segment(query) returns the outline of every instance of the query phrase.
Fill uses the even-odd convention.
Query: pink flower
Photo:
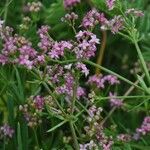
[[[90,76],[88,82],[88,84],[92,85],[93,84],[97,86],[99,88],[104,88],[105,86],[104,85],[105,79],[104,81],[101,75],[92,75],[94,76]]]
[[[92,33],[88,31],[79,31],[79,33],[77,33],[76,37],[78,41],[79,45],[78,43],[78,47],[76,47],[74,51],[76,55],[77,58],[83,58],[88,59],[92,57],[93,56],[95,56],[96,48],[96,44],[100,43],[99,42],[99,39]]]
[[[44,98],[43,97],[38,95],[38,96],[35,97],[33,101],[34,101],[35,108],[39,110],[42,110],[44,107],[45,101],[44,103]]]
[[[116,97],[116,94],[112,94],[111,92],[109,93],[110,99],[110,103],[111,107],[115,107],[119,108],[123,106],[123,102],[120,100],[114,97]]]
[[[114,8],[116,0],[106,0],[106,3],[109,10],[112,10]]]
[[[141,126],[141,127],[136,129],[136,132],[141,134],[144,135],[150,132],[150,117],[148,116],[146,117],[145,117],[143,122]]]
[[[73,45],[69,42],[65,41],[60,41],[62,42],[54,42],[56,43],[52,46],[52,50],[48,53],[50,57],[55,59],[59,58],[59,57],[64,55],[65,48],[66,49],[71,49]]]
[[[64,7],[68,9],[69,8],[71,8],[81,2],[79,1],[81,0],[64,0]]]
[[[85,95],[85,89],[79,86],[77,89],[77,98],[80,99],[80,97],[86,96]]]
[[[87,68],[85,64],[81,63],[77,63],[76,67],[81,70],[81,72],[85,74],[86,77],[89,73],[89,70]]]
[[[133,8],[129,9],[126,9],[128,10],[124,13],[131,15],[132,14],[138,17],[140,17],[144,16],[144,13],[140,10],[136,10]]]
[[[120,82],[117,78],[116,76],[112,75],[107,75],[103,77],[104,81],[106,81],[111,85],[119,84]]]
[[[0,62],[3,66],[4,65],[8,62],[8,57],[2,54],[0,54]]]
[[[1,135],[9,138],[13,138],[12,137],[14,133],[14,129],[12,129],[9,125],[5,124],[4,125],[0,127],[0,134],[3,134]]]

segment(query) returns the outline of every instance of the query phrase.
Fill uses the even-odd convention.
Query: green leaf
[[[52,128],[47,131],[47,132],[51,132],[55,130],[67,122],[67,120],[65,120],[63,121]]]

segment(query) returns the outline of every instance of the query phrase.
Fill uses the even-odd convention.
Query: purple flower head
[[[76,38],[77,38],[79,45],[78,43],[78,47],[76,47],[75,52],[77,58],[84,58],[88,59],[92,57],[93,56],[95,56],[96,46],[96,44],[99,44],[99,39],[97,39],[96,35],[95,35],[92,33],[88,31],[79,31],[79,33],[77,33]]]
[[[118,141],[127,142],[129,142],[131,139],[131,135],[127,134],[119,134],[117,137]]]
[[[35,97],[33,101],[34,101],[35,108],[39,110],[42,110],[44,108],[45,102],[43,97],[38,95],[38,96]]]
[[[77,98],[80,99],[80,97],[86,96],[85,95],[85,89],[79,86],[77,89]]]
[[[23,65],[29,69],[32,69],[33,65],[33,61],[29,60],[29,56],[27,55],[20,55],[18,59],[15,60],[21,65]]]
[[[55,43],[52,47],[51,51],[48,53],[50,57],[56,59],[60,58],[60,56],[64,56],[64,53],[65,49],[69,49],[70,50],[71,49],[73,45],[68,41],[63,41],[59,42],[55,42]]]
[[[81,2],[79,1],[81,0],[64,0],[64,7],[67,9],[71,8]]]
[[[71,14],[66,14],[65,17],[64,16],[61,20],[65,22],[69,21],[73,21],[77,19],[78,19],[78,15],[73,12],[69,13]]]
[[[111,92],[109,93],[110,99],[110,103],[111,107],[115,107],[119,108],[123,106],[123,102],[120,100],[114,97],[116,97],[116,94],[112,94]]]
[[[93,85],[93,84],[99,88],[104,88],[105,87],[104,84],[105,79],[104,81],[101,75],[92,75],[94,76],[90,76],[88,82],[88,84]]]
[[[106,4],[109,10],[112,10],[115,6],[115,4],[116,0],[106,0]]]
[[[103,77],[104,81],[106,81],[111,85],[119,84],[120,82],[116,76],[112,75],[107,75]]]
[[[120,32],[118,31],[123,29],[123,25],[124,21],[122,17],[120,16],[116,16],[111,20],[109,21],[109,25],[108,25],[112,33],[114,34]]]
[[[86,77],[89,73],[89,70],[87,68],[85,64],[81,63],[77,63],[76,65],[77,69],[80,69],[83,74],[85,74]]]
[[[14,133],[14,129],[11,128],[8,124],[4,124],[4,125],[0,127],[0,133],[3,134],[1,135],[9,138],[13,138],[12,137]]]
[[[8,57],[2,54],[0,54],[0,64],[5,65],[8,61]]]
[[[40,43],[39,41],[38,46],[45,52],[47,52],[50,48],[51,50],[51,48],[53,44],[53,42],[48,33],[48,32],[50,28],[49,26],[41,26],[41,28],[37,31],[39,32],[37,32],[40,38]]]
[[[136,131],[138,133],[144,135],[150,132],[150,117],[148,116],[146,117],[145,117],[143,122],[140,128],[137,128]]]
[[[100,13],[95,9],[91,10],[85,15],[85,16],[82,21],[82,24],[81,25],[86,28],[93,28],[96,24],[100,23],[102,25],[106,24],[108,21],[105,17],[103,13]]]
[[[128,15],[132,15],[131,14],[137,17],[141,17],[145,15],[144,14],[141,10],[136,10],[133,8],[129,8],[131,9],[127,9],[125,13]]]

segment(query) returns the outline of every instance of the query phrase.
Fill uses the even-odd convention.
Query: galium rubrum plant
[[[44,149],[45,138],[52,139],[50,146],[47,146],[47,149],[54,149],[98,150],[101,149],[106,150],[110,150],[117,146],[122,144],[133,143],[141,140],[143,136],[150,132],[149,125],[150,120],[148,114],[144,119],[143,123],[132,132],[131,130],[123,132],[117,127],[122,124],[116,123],[111,116],[115,111],[128,113],[128,101],[124,100],[139,98],[144,99],[149,98],[150,91],[149,90],[150,79],[149,72],[138,44],[140,40],[140,35],[136,27],[136,19],[144,15],[142,11],[133,8],[125,9],[120,0],[106,0],[105,5],[109,13],[115,9],[119,12],[110,18],[105,13],[93,8],[86,13],[80,21],[80,15],[70,11],[79,6],[82,1],[78,0],[63,0],[64,9],[69,12],[61,18],[60,23],[62,22],[70,27],[74,35],[71,39],[56,40],[51,34],[52,26],[46,25],[36,26],[36,34],[37,40],[32,39],[32,37],[25,36],[11,27],[6,25],[5,20],[0,21],[0,38],[1,42],[0,61],[2,70],[7,73],[7,69],[11,67],[11,72],[12,76],[10,78],[13,82],[14,86],[7,84],[8,88],[2,98],[5,102],[7,95],[14,99],[18,98],[18,101],[15,100],[12,104],[8,101],[8,105],[14,106],[13,108],[15,123],[6,118],[0,129],[0,137],[2,140],[4,150],[10,142],[17,139],[13,144],[23,150],[26,146],[35,149]],[[111,31],[113,36],[119,35],[125,38],[134,44],[141,64],[145,78],[141,76],[137,76],[138,82],[133,82],[114,72],[100,65],[93,62],[98,50],[98,46],[101,45],[101,37],[95,32],[95,28],[104,31]],[[24,8],[24,12],[29,13],[39,13],[43,6],[42,2],[28,2]],[[29,29],[28,26],[32,20],[27,15],[20,26],[22,31]],[[117,88],[121,88],[123,81],[131,86],[123,96],[116,96],[121,94]],[[62,138],[57,146],[53,146],[54,141],[54,137],[59,131]],[[92,72],[93,68],[99,68],[103,74],[96,74]],[[135,87],[141,95],[129,95]],[[29,140],[22,139],[23,134],[31,138]],[[4,80],[6,76],[2,76]]]

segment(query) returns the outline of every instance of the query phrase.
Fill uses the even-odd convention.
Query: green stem
[[[6,148],[6,142],[5,144],[6,137],[4,136],[3,146],[3,150],[7,149]]]
[[[69,122],[69,123],[72,134],[72,136],[74,144],[74,148],[75,150],[79,150],[79,146],[77,138],[74,127],[72,121]]]
[[[73,114],[76,100],[77,96],[77,92],[78,82],[78,75],[79,74],[75,75],[75,79],[73,89],[73,95],[72,99],[73,101],[72,100],[71,113]]]
[[[92,66],[99,68],[104,71],[111,74],[116,76],[117,77],[121,80],[122,80],[127,83],[134,86],[139,89],[143,91],[143,88],[135,84],[129,80],[114,72],[106,68],[99,65],[88,60],[84,60],[83,62]]]
[[[5,20],[4,24],[6,24],[8,11],[8,5],[9,7],[8,3],[9,5],[9,0],[6,0],[5,8],[4,13],[4,22]]]
[[[34,137],[35,135],[35,140],[38,150],[40,150],[40,148],[37,136],[36,131],[33,127]]]
[[[141,64],[146,77],[149,84],[150,84],[150,77],[146,64],[142,54],[139,46],[136,40],[134,40],[134,43],[139,57],[140,61]]]
[[[61,106],[57,100],[57,99],[50,89],[49,89],[48,85],[44,82],[43,84],[46,89],[52,97],[55,102],[64,115],[66,115],[66,114]]]
[[[138,95],[136,96],[115,96],[112,98],[120,99],[127,99],[140,98],[150,98],[150,96],[144,96]],[[101,97],[103,98],[100,97],[95,98],[101,100],[106,100],[111,98],[112,97]]]

